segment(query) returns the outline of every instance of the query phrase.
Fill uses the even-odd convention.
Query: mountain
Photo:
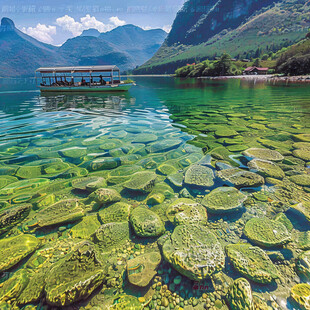
[[[34,75],[34,70],[43,65],[49,66],[50,65],[60,65],[64,63],[64,59],[57,54],[57,47],[40,42],[18,30],[11,19],[6,18],[2,18],[0,28],[0,52],[1,56],[0,69],[0,76]]]
[[[0,68],[0,76],[6,77],[25,76],[33,76],[34,72],[38,67],[45,66],[66,66],[89,65],[97,65],[116,64],[123,71],[132,69],[142,64],[147,60],[151,58],[165,40],[167,33],[160,29],[150,30],[144,30],[138,27],[131,25],[121,26],[107,33],[100,33],[94,29],[90,29],[82,33],[82,35],[68,40],[60,47],[54,46],[40,42],[18,30],[15,26],[13,21],[7,18],[2,18],[0,29],[0,53],[1,57]]]
[[[157,73],[174,73],[175,69],[188,63],[199,62],[206,59],[214,59],[225,52],[229,53],[235,58],[247,58],[258,57],[264,53],[273,52],[295,43],[305,36],[310,26],[310,4],[308,0],[217,0],[188,0],[178,13],[168,37],[155,55],[147,62],[133,72],[138,74]]]

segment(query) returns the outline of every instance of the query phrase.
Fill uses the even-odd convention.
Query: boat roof
[[[36,72],[45,73],[49,73],[54,72],[52,73],[63,72],[61,73],[67,72],[71,73],[78,72],[102,72],[119,71],[119,68],[115,65],[105,65],[103,66],[89,66],[69,67],[41,67],[36,70]]]

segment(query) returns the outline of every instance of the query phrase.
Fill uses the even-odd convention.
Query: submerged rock
[[[121,196],[120,195],[116,190],[109,188],[101,188],[89,195],[88,200],[95,202],[95,203],[93,206],[93,210],[97,210],[98,209],[102,206],[109,204],[109,203],[118,202],[121,200]]]
[[[70,232],[72,237],[75,238],[86,239],[90,240],[92,238],[91,237],[100,226],[101,225],[98,219],[97,215],[92,215],[88,216],[85,216],[80,223],[77,224],[71,228]]]
[[[283,155],[282,155],[277,151],[269,149],[257,148],[252,148],[248,149],[242,153],[245,156],[251,158],[255,158],[270,161],[281,161],[284,159]]]
[[[104,265],[98,251],[96,250],[95,245],[88,241],[81,241],[74,249],[74,250],[56,263],[52,267],[47,275],[45,290],[47,302],[52,305],[62,306],[60,307],[66,306],[78,301],[86,298],[101,284],[105,276]]]
[[[292,153],[295,157],[299,158],[305,161],[310,161],[310,149],[297,149],[292,152]]]
[[[257,172],[265,177],[269,177],[278,179],[282,179],[286,176],[283,170],[273,162],[259,159],[253,159],[248,163],[248,167],[251,169],[256,170]]]
[[[153,186],[154,186],[157,176],[154,172],[148,171],[141,171],[143,172],[138,172],[133,175],[130,180],[126,182],[123,184],[124,188],[125,188],[132,191],[149,192],[151,191]]]
[[[174,223],[174,225],[193,224],[197,224],[206,225],[208,220],[206,209],[200,204],[193,200],[185,198],[180,198],[170,204],[166,211],[166,214],[170,222]]]
[[[28,216],[29,213],[33,205],[29,204],[21,204],[23,205],[19,205],[8,208],[4,210],[0,213],[0,234],[1,234],[9,230],[15,226]]]
[[[156,141],[159,138],[154,134],[146,133],[143,133],[136,135],[133,141],[135,143],[145,143],[145,144]]]
[[[112,184],[120,184],[125,182],[129,180],[133,174],[142,170],[142,167],[140,166],[135,165],[131,165],[129,166],[121,166],[117,168],[110,171],[108,175],[108,182]]]
[[[268,256],[263,250],[258,247],[247,244],[232,244],[225,247],[227,255],[231,261],[235,269],[247,278],[255,282],[264,284],[269,283],[273,281],[279,277],[279,273],[277,269]]]
[[[297,271],[304,276],[307,280],[308,281],[310,281],[310,252],[309,250],[307,251],[302,253],[298,258],[297,265],[296,263]]]
[[[40,228],[54,225],[58,225],[66,223],[78,221],[83,217],[85,213],[81,203],[76,199],[71,199],[60,201],[37,212],[34,216],[31,222],[31,226],[39,227]],[[27,225],[30,226],[30,224]]]
[[[102,177],[93,176],[91,177],[87,177],[79,179],[76,179],[72,181],[72,186],[74,189],[85,190],[92,192],[100,188],[103,188],[107,186],[106,180]]]
[[[304,142],[310,142],[310,134],[297,134],[299,135],[294,135],[293,137],[295,141]]]
[[[239,278],[235,280],[233,284],[230,288],[227,297],[228,302],[231,310],[253,310],[255,309],[252,292],[251,286],[249,282],[245,279],[243,278]]]
[[[310,308],[310,284],[306,283],[299,283],[301,284],[296,284],[296,285],[292,287],[290,296],[295,304],[296,302],[297,307],[302,310],[309,310]]]
[[[42,167],[40,166],[23,166],[19,168],[15,174],[18,177],[24,179],[30,179],[37,178],[41,177],[42,173]]]
[[[291,206],[291,208],[297,211],[303,215],[309,222],[310,220],[310,202],[302,201],[304,202]]]
[[[165,152],[173,149],[178,147],[178,146],[182,144],[183,141],[180,139],[165,139],[151,144],[146,148],[149,153],[156,153]]]
[[[98,243],[104,250],[105,251],[109,251],[121,245],[125,244],[125,241],[129,239],[130,237],[130,227],[128,222],[123,222],[119,223],[108,223],[101,226],[97,229],[94,235],[94,238],[97,244]]]
[[[161,261],[161,256],[159,252],[151,252],[146,254],[138,256],[134,258],[127,261],[127,271],[128,281],[132,284],[141,287],[146,287],[157,273],[156,270]]]
[[[18,263],[23,259],[31,253],[36,250],[40,243],[38,239],[31,235],[25,234],[20,235],[0,240],[0,272],[6,271]]]
[[[198,281],[209,277],[213,274],[223,269],[225,264],[225,255],[221,245],[217,240],[214,234],[205,227],[200,225],[179,225],[174,230],[171,236],[167,238],[163,245],[162,250],[165,260],[167,261],[179,272],[190,279]]]
[[[218,177],[222,179],[223,181],[227,181],[229,185],[230,184],[233,185],[238,188],[249,187],[258,187],[264,184],[265,182],[264,178],[261,176],[255,173],[236,168],[234,169],[230,169],[222,170],[217,172]]]
[[[115,222],[127,222],[129,219],[131,205],[122,202],[118,202],[106,208],[99,211],[99,217],[103,225],[104,224]]]
[[[235,188],[231,187],[219,187],[214,190],[203,198],[202,203],[203,207],[204,205],[210,213],[219,214],[223,213],[236,211],[243,207],[243,203],[248,197]]]
[[[212,169],[208,167],[200,165],[196,165],[194,164],[189,167],[185,174],[185,177],[184,182],[189,185],[205,187],[212,187],[214,184],[214,174]]]
[[[154,237],[162,235],[164,233],[165,229],[164,225],[162,221],[158,215],[152,211],[146,206],[140,206],[132,210],[130,217],[130,222],[136,234],[141,237]]]
[[[268,247],[280,246],[287,243],[291,240],[291,236],[287,229],[281,222],[273,220],[266,218],[251,218],[246,224],[244,229],[244,233],[249,240],[261,246]]]
[[[297,174],[299,175],[294,175],[290,177],[289,176],[289,180],[296,184],[301,186],[310,187],[310,175],[306,174]]]

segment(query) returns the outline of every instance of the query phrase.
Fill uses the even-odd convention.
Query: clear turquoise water
[[[166,230],[172,232],[173,226],[165,216],[166,207],[176,198],[189,195],[198,201],[212,189],[222,186],[223,182],[217,178],[212,188],[186,186],[176,187],[157,168],[169,160],[177,161],[179,173],[185,173],[189,166],[208,154],[212,155],[212,170],[218,161],[245,168],[246,163],[239,155],[250,146],[278,150],[286,159],[294,163],[293,168],[288,168],[285,163],[281,167],[286,173],[280,182],[291,195],[275,196],[271,190],[277,182],[265,177],[266,186],[243,190],[250,197],[244,213],[233,216],[209,216],[210,227],[224,246],[230,243],[243,242],[247,240],[242,233],[245,222],[253,216],[273,218],[279,213],[284,212],[294,225],[292,242],[287,246],[268,250],[281,250],[286,260],[275,263],[286,280],[268,285],[261,285],[251,282],[252,289],[270,303],[270,296],[274,295],[282,307],[290,307],[289,292],[294,284],[305,281],[296,270],[296,266],[284,267],[290,263],[294,265],[301,251],[295,235],[310,228],[307,221],[288,207],[300,202],[309,200],[310,185],[294,184],[287,180],[293,175],[310,174],[309,165],[310,159],[301,159],[293,155],[295,136],[301,134],[310,134],[310,86],[257,83],[237,80],[223,81],[202,81],[155,77],[151,78],[136,78],[137,86],[122,94],[95,94],[43,95],[36,90],[33,84],[20,80],[0,81],[0,167],[13,167],[14,172],[3,173],[0,191],[1,212],[24,203],[31,203],[34,207],[28,216],[2,235],[1,239],[21,233],[38,210],[38,196],[54,195],[54,202],[72,198],[85,199],[88,194],[74,190],[69,180],[87,176],[101,176],[109,180],[112,169],[93,169],[91,164],[95,159],[105,158],[114,159],[118,166],[137,166],[144,170],[153,171],[159,176],[156,182],[168,184],[171,189],[171,196],[167,195],[163,203],[149,207],[166,222]],[[189,305],[193,304],[193,296],[202,306],[207,301],[201,297],[203,292],[214,293],[209,279],[203,290],[195,290],[194,282],[182,276],[182,288],[170,285],[178,274],[167,262],[162,262],[159,268],[158,280]],[[55,225],[47,229],[29,230],[25,232],[41,238],[42,245],[51,241],[71,239],[70,231],[76,222]],[[42,167],[40,173],[21,175],[18,171],[22,167],[43,165],[56,158],[61,162],[69,165],[73,171],[66,175],[66,168],[49,176]],[[135,139],[140,133],[154,134],[159,142],[178,138],[180,143],[159,153],[145,151],[152,142],[136,143]],[[47,179],[49,183],[64,182],[55,190],[48,187],[29,189],[17,184],[8,195],[5,187],[21,180],[29,180],[28,186],[36,178]],[[126,194],[122,190],[122,184],[108,184],[108,187],[114,188],[122,194],[122,201],[127,202],[134,207],[147,202],[147,195]],[[146,294],[147,290],[129,286],[125,275],[121,284],[115,289],[119,295],[125,293],[140,297],[153,297],[153,293]],[[156,239],[133,238],[130,244],[145,244],[147,249],[156,243]],[[228,261],[224,271],[232,280],[241,276]],[[97,292],[85,302],[79,301],[78,306],[84,306],[88,303],[95,307],[102,294]],[[215,132],[222,128],[237,131],[237,137],[220,137]],[[16,270],[24,268],[25,260],[11,268],[2,281],[13,276]],[[62,150],[78,148],[81,156],[64,156]],[[126,254],[128,259],[138,255],[134,247]],[[263,193],[264,199],[253,197],[254,192]],[[5,181],[5,175],[16,176],[15,180]],[[277,209],[272,202],[276,200],[278,205],[282,203],[285,207]],[[113,142],[111,147],[101,148],[102,143]],[[159,305],[164,295],[154,297]],[[156,308],[156,302],[151,302],[149,308]],[[89,216],[97,213],[87,210]],[[227,143],[227,138],[236,139]],[[226,300],[215,295],[215,299]],[[12,297],[13,304],[17,296]],[[41,306],[46,301],[40,300]],[[182,191],[185,187],[186,195]]]

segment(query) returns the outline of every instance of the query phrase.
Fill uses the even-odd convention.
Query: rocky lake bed
[[[30,92],[21,97],[5,94],[0,96],[9,105],[13,100],[17,111],[2,110],[0,116],[0,281],[0,309],[171,309],[263,309],[310,309],[310,154],[309,89],[304,86],[281,86],[245,84],[241,81],[180,81],[169,78],[137,78],[137,86],[130,95],[120,96],[55,95],[46,97]]]

